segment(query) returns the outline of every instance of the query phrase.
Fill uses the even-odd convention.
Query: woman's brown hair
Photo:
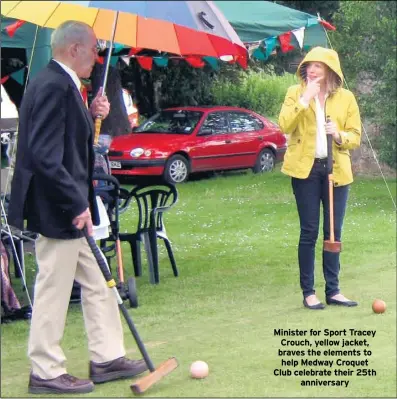
[[[338,88],[342,87],[342,81],[340,77],[330,68],[325,63],[321,63],[325,65],[326,69],[326,80],[327,82],[326,87],[326,91],[328,96],[334,94]],[[300,76],[302,80],[306,85],[307,83],[307,67],[309,63],[310,62],[308,62],[301,65],[300,72]]]

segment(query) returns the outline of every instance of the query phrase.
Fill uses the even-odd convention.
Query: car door
[[[228,160],[230,168],[239,167],[251,167],[254,165],[259,149],[264,138],[262,130],[264,126],[261,120],[254,115],[243,111],[229,111],[228,114],[230,129],[229,155]]]
[[[195,144],[190,151],[192,171],[216,170],[223,169],[225,166],[227,161],[229,136],[229,128],[227,114],[225,111],[211,112],[207,115],[200,128],[196,136]]]

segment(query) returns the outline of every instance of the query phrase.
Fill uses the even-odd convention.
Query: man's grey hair
[[[51,47],[53,53],[58,51],[64,49],[71,44],[84,42],[89,33],[93,30],[89,25],[82,22],[74,21],[70,20],[64,22],[60,25],[53,32],[51,36]]]

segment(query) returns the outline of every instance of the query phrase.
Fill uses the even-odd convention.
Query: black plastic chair
[[[178,277],[178,272],[170,240],[167,235],[163,219],[163,213],[169,210],[178,201],[178,194],[175,186],[167,183],[153,185],[140,185],[131,190],[128,198],[121,208],[127,207],[131,200],[135,200],[138,210],[138,221],[136,233],[119,233],[120,241],[127,241],[130,245],[135,276],[142,276],[140,243],[143,242],[147,256],[149,269],[149,280],[151,284],[159,284],[159,267],[157,239],[163,240],[170,260],[174,276]]]
[[[127,283],[124,282],[124,268],[122,262],[121,246],[117,246],[120,244],[119,223],[119,215],[126,210],[128,205],[127,201],[129,196],[128,190],[121,188],[118,180],[113,176],[102,173],[94,173],[93,178],[97,183],[95,190],[95,194],[101,197],[107,211],[110,223],[110,233],[108,238],[100,239],[100,248],[107,260],[109,266],[111,269],[111,258],[118,257],[118,281],[117,287],[120,295],[123,300],[128,298],[132,308],[138,307],[135,278],[131,276],[127,278]]]

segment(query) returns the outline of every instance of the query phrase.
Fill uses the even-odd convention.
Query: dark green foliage
[[[158,68],[154,66],[151,72],[142,69],[135,60],[131,60],[130,66],[121,72],[124,85],[131,91],[139,108],[140,114],[146,117],[151,116],[160,109],[174,106],[201,105],[228,105],[242,107],[253,110],[263,115],[276,119],[288,86],[295,83],[295,78],[289,74],[278,76],[274,73],[275,69],[271,64],[258,61],[250,60],[248,69],[244,70],[239,66],[221,62],[218,72],[207,66],[201,69],[192,67],[182,60],[170,60],[168,68]]]
[[[214,81],[211,87],[211,91],[213,96],[213,103],[217,105],[225,105],[241,107],[252,110],[262,115],[270,118],[276,121],[286,94],[288,87],[297,83],[297,78],[291,74],[285,74],[279,77],[273,73],[267,73],[262,70],[256,70],[252,69],[247,72],[240,72],[240,76],[237,84],[224,77],[218,76],[216,81]]]
[[[147,71],[141,68],[133,58],[129,67],[124,69],[122,73],[122,77],[125,87],[129,88],[138,105],[141,114],[147,116],[151,115],[160,109],[173,106],[192,105],[206,105],[211,103],[211,99],[209,87],[214,76],[217,72],[213,70],[210,66],[206,66],[202,69],[192,67],[183,60],[175,59],[170,60],[168,67],[164,68],[153,66],[152,71]]]
[[[309,1],[304,0],[302,1],[272,1],[274,2],[287,7],[311,14],[316,16],[319,12],[321,17],[328,21],[332,21],[333,14],[337,11],[339,7],[340,1],[332,1],[334,0],[326,1]]]
[[[397,5],[396,1],[374,1],[370,2],[364,1],[342,1],[340,11],[335,14],[335,20],[338,30],[330,34],[331,42],[340,55],[341,60],[348,85],[358,94],[362,115],[376,125],[381,135],[374,140],[374,144],[379,151],[379,158],[393,168],[396,168],[396,111],[397,107],[396,62],[397,28],[396,23]]]

